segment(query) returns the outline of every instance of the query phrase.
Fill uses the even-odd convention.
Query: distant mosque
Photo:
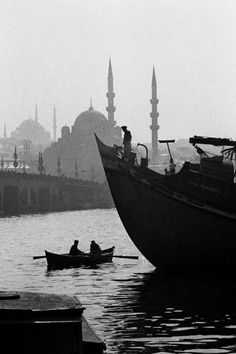
[[[116,109],[114,105],[114,99],[115,95],[113,85],[113,75],[111,61],[109,58],[108,77],[108,88],[106,96],[108,101],[106,109],[107,113],[107,117],[102,113],[94,109],[91,99],[89,109],[79,114],[71,128],[67,126],[63,126],[61,130],[61,137],[57,140],[57,128],[56,109],[54,106],[53,117],[53,140],[50,139],[50,133],[39,123],[38,106],[35,107],[35,118],[24,120],[16,130],[12,132],[11,137],[7,137],[6,123],[4,129],[3,138],[0,138],[0,155],[6,159],[12,158],[15,146],[20,151],[19,158],[30,161],[38,158],[39,151],[44,151],[43,156],[43,163],[47,174],[68,176],[74,178],[80,178],[84,180],[91,180],[101,182],[105,181],[105,175],[100,160],[94,136],[94,132],[106,145],[122,145],[122,138],[121,127],[117,125],[114,116]],[[158,149],[158,132],[159,128],[158,121],[159,114],[157,108],[159,102],[157,98],[157,88],[155,70],[153,67],[151,90],[152,88],[151,103],[152,110],[150,114],[151,120],[151,131],[152,143],[150,165],[157,165],[159,156]]]
[[[122,145],[121,132],[121,128],[117,126],[113,116],[116,109],[114,105],[114,100],[115,94],[113,88],[113,75],[111,61],[109,59],[108,78],[108,91],[106,95],[108,100],[108,104],[106,108],[108,115],[107,119],[104,114],[94,109],[92,104],[92,100],[90,100],[90,105],[87,111],[80,113],[71,129],[67,126],[62,127],[61,132],[61,137],[48,148],[44,151],[43,158],[44,166],[48,174],[56,174],[56,173],[85,180],[91,180],[101,182],[105,181],[105,177],[101,163],[95,140],[94,134],[95,132],[105,144],[112,145]]]
[[[34,119],[29,118],[25,120],[12,132],[10,136],[7,135],[7,130],[6,123],[4,123],[4,129],[3,136],[0,140],[0,152],[1,158],[5,161],[9,161],[13,159],[13,155],[16,146],[19,159],[22,161],[26,161],[29,162],[33,160],[37,159],[39,151],[43,150],[51,144],[50,133],[44,129],[44,128],[39,122],[38,109],[36,104],[35,109],[35,115]]]
[[[35,118],[34,120],[30,118],[31,119],[24,120],[16,130],[11,133],[11,138],[17,142],[21,142],[27,140],[31,141],[32,144],[37,145],[42,145],[42,146],[50,143],[51,142],[50,137],[50,132],[47,132],[44,128],[39,122],[37,105],[36,104],[35,111]]]

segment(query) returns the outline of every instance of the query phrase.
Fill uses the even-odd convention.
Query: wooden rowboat
[[[84,253],[80,255],[74,256],[73,256],[69,254],[57,254],[49,252],[45,250],[46,260],[47,258],[48,269],[59,269],[73,267],[79,267],[82,265],[94,265],[112,261],[114,251],[115,247],[112,247],[101,251],[101,253],[99,254]]]

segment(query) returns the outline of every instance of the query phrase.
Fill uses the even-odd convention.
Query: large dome
[[[74,128],[80,128],[84,126],[84,125],[89,126],[93,126],[93,127],[105,124],[108,122],[106,118],[101,112],[94,110],[92,106],[90,106],[88,110],[81,113],[76,119],[74,124]]]
[[[17,129],[13,132],[12,131],[11,137],[17,140],[17,141],[26,140],[30,140],[35,144],[45,144],[50,142],[50,133],[45,130],[40,123],[36,121],[31,119],[28,119],[23,121]]]

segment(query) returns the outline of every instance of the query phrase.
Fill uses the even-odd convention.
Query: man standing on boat
[[[78,245],[79,241],[78,240],[74,240],[74,243],[71,247],[70,252],[69,254],[74,256],[79,255],[84,253],[78,249]]]
[[[122,126],[121,129],[123,130],[124,134],[123,140],[124,148],[124,156],[125,158],[129,158],[130,157],[131,149],[131,142],[132,136],[130,131],[128,129],[127,131],[127,126]]]

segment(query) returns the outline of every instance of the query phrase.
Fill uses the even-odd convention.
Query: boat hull
[[[235,214],[216,209],[185,197],[163,187],[161,183],[154,188],[142,172],[138,171],[137,167],[130,165],[123,160],[115,157],[105,148],[97,141],[106,175],[117,210],[124,226],[131,239],[143,255],[156,267],[165,273],[180,273],[209,271],[218,272],[230,272],[236,264],[236,236],[235,232],[236,222]]]
[[[48,269],[60,269],[74,267],[79,267],[83,265],[91,266],[107,262],[111,262],[113,257],[114,249],[113,247],[103,251],[102,252],[101,254],[87,254],[75,256],[72,256],[68,254],[56,254],[51,252],[45,251],[46,258],[48,267]]]

